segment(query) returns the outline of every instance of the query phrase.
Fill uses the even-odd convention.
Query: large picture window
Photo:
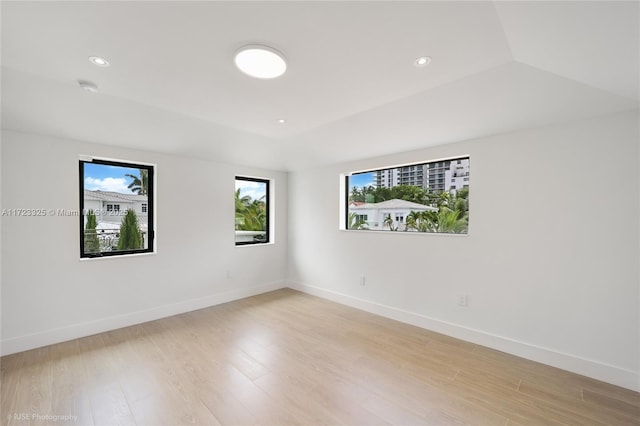
[[[246,177],[236,177],[235,182],[235,241],[236,245],[261,244],[270,242],[269,229],[269,214],[270,210],[269,201],[269,180]]]
[[[90,161],[81,160],[79,164],[80,190],[80,253],[82,258],[109,256],[138,253],[153,252],[154,230],[153,226],[154,202],[154,166],[94,159]]]
[[[469,182],[470,158],[466,156],[457,158],[448,159],[355,173],[346,176],[346,191],[345,228],[349,230],[361,230],[467,234],[469,223]]]

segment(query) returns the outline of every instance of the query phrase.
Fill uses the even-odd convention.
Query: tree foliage
[[[255,200],[248,196],[240,197],[240,189],[235,190],[235,216],[236,230],[257,231],[265,231],[267,223],[266,222],[267,215],[265,199],[266,195],[257,200]]]
[[[363,202],[375,202],[375,195],[376,188],[370,185],[369,186],[365,186],[361,188],[359,187],[352,187],[349,199],[350,201]]]
[[[384,219],[383,224],[384,226],[389,228],[390,231],[396,231],[398,230],[398,226],[396,224],[394,227],[394,221],[390,214],[387,214]]]
[[[350,212],[348,215],[348,224],[347,229],[356,230],[363,230],[368,229],[368,225],[365,221],[358,217],[358,214],[354,212]]]
[[[143,237],[140,229],[138,220],[134,210],[128,209],[126,214],[122,220],[120,228],[118,244],[117,246],[118,250],[126,250],[139,249],[143,247]]]
[[[461,211],[449,209],[448,207],[442,205],[437,212],[433,211],[426,211],[420,212],[412,211],[408,216],[406,222],[406,230],[413,229],[420,232],[445,233],[466,233],[468,228],[468,215],[463,215]]]
[[[437,208],[439,211],[411,212],[405,219],[405,231],[412,230],[423,232],[446,233],[466,233],[468,229],[469,207],[469,188],[463,188],[456,191],[429,191],[418,186],[408,185],[399,185],[389,188],[383,187],[375,188],[371,186],[362,188],[352,187],[348,201],[371,202],[381,202],[396,199],[404,200]],[[390,215],[385,217],[383,225],[393,231],[398,229]],[[349,229],[354,229],[350,225]]]
[[[99,241],[96,230],[97,224],[97,219],[95,214],[93,210],[89,210],[87,213],[87,219],[85,227],[84,236],[84,253],[96,253],[100,252],[100,246]]]
[[[128,187],[132,192],[141,195],[148,195],[148,169],[139,169],[139,177],[131,174],[125,174],[125,177],[131,178],[132,180]]]
[[[362,202],[374,202],[376,203],[394,199],[400,199],[422,204],[427,204],[429,199],[425,190],[418,186],[408,185],[398,185],[391,188],[383,187],[376,188],[372,186],[367,186],[362,188],[356,187],[352,187],[350,194],[349,201]]]

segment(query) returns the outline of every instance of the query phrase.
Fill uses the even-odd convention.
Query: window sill
[[[471,233],[442,233],[426,232],[404,231],[373,230],[355,230],[339,229],[340,232],[349,233],[355,233],[364,234],[362,233],[371,234],[389,234],[393,235],[397,234],[406,235],[417,235],[440,236],[463,237],[468,237]]]
[[[101,260],[110,259],[127,258],[131,257],[150,256],[156,255],[157,253],[155,250],[154,252],[134,253],[125,254],[119,255],[106,256],[84,257],[78,258],[82,262],[86,261]]]
[[[269,243],[265,243],[247,244],[235,245],[236,248],[255,247],[266,246],[272,246],[276,244],[273,242],[267,242]]]

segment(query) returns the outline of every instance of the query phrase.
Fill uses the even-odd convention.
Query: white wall
[[[299,289],[404,321],[637,390],[640,354],[639,281],[639,191],[638,112],[585,122],[483,138],[406,153],[291,173],[289,183],[290,280]],[[339,231],[340,173],[462,155],[470,154],[470,232],[468,236],[427,235]],[[456,305],[458,292],[469,294],[469,307],[463,308]],[[367,141],[352,141],[366,149]],[[366,286],[360,286],[360,276],[366,276]]]
[[[1,314],[2,354],[6,354],[181,312],[281,287],[287,275],[294,287],[364,309],[634,389],[639,389],[640,351],[639,228],[640,198],[638,113],[561,126],[514,133],[394,155],[288,174],[152,153],[4,131],[0,151],[2,208],[78,209],[78,155],[84,154],[157,164],[157,255],[78,260],[79,231],[76,217],[2,217]],[[471,155],[471,220],[469,236],[422,235],[339,231],[339,173],[467,154]],[[232,182],[236,174],[273,178],[275,190],[275,245],[235,247],[233,225]],[[469,293],[469,308],[456,307],[457,293]],[[184,208],[195,201],[199,208]],[[367,285],[359,286],[363,274]]]
[[[2,133],[2,208],[78,209],[79,200],[78,163],[80,154],[157,164],[156,175],[157,254],[97,259],[79,260],[79,226],[77,217],[2,217],[2,353],[6,354],[198,308],[282,287],[287,270],[287,173],[230,165],[6,131]],[[234,247],[234,178],[236,173],[273,179],[275,216],[275,244],[246,247]]]

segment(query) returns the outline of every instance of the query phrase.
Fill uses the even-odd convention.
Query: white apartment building
[[[426,175],[424,188],[431,192],[438,191],[443,191],[458,190],[469,186],[469,170],[470,162],[469,158],[461,158],[457,159],[440,161],[426,164],[425,176]]]
[[[464,159],[452,160],[449,164],[449,168],[445,170],[444,175],[445,189],[450,191],[453,190],[459,190],[469,186],[469,158]]]
[[[407,185],[418,186],[431,191],[443,191],[458,190],[469,186],[469,158],[459,158],[461,159],[445,160],[431,163],[411,165],[376,171],[375,180],[376,187],[381,188],[391,188],[398,185]]]
[[[376,171],[376,179],[375,184],[377,188],[390,188],[399,185],[398,174],[397,169],[385,169]]]
[[[382,170],[378,170],[376,173],[376,187],[383,187],[390,188],[399,185],[409,185],[422,187],[424,184],[424,178],[426,174],[426,164],[417,164]]]

